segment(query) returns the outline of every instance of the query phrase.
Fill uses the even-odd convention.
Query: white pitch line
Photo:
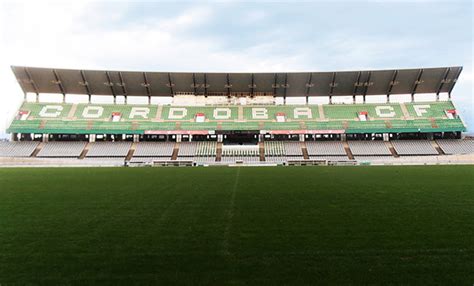
[[[232,189],[231,197],[228,208],[226,220],[227,222],[226,227],[224,232],[223,249],[223,254],[226,256],[232,256],[232,255],[229,250],[229,240],[230,230],[232,226],[233,217],[234,217],[235,202],[236,192],[237,190],[240,173],[240,167],[238,167],[234,183]]]

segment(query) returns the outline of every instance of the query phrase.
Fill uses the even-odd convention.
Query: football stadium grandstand
[[[276,73],[234,73],[146,72],[56,69],[14,66],[12,69],[24,93],[24,100],[6,131],[11,134],[11,141],[0,143],[0,164],[119,165],[190,165],[269,164],[276,165],[379,164],[473,163],[474,141],[464,136],[466,127],[451,99],[451,94],[463,67],[454,67],[361,71]],[[432,101],[420,101],[415,97],[420,94],[433,95]],[[393,95],[409,95],[409,101],[392,101]],[[74,102],[70,99],[71,95],[83,98]]]

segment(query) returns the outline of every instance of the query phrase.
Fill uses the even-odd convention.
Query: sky
[[[453,91],[453,100],[470,132],[474,133],[473,66],[473,1],[435,1],[423,0],[401,1],[281,1],[187,1],[162,2],[150,1],[6,1],[0,0],[0,137],[6,136],[5,130],[23,100],[23,94],[11,71],[11,65],[80,69],[94,69],[164,71],[280,72],[303,71],[325,71],[463,66],[463,71]]]

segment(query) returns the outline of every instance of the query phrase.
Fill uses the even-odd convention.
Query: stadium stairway
[[[435,140],[430,140],[431,145],[432,145],[439,154],[440,155],[446,155],[445,153]]]
[[[306,144],[305,142],[301,142],[301,147],[304,159],[307,160],[309,160],[310,159],[309,154],[307,149]]]
[[[84,148],[79,157],[80,160],[81,158],[81,160],[85,158],[89,150],[90,143],[88,141]]]
[[[385,143],[387,147],[390,151],[393,157],[399,158],[400,157],[396,151],[393,145],[390,141],[386,141]]]
[[[400,107],[403,114],[406,120],[407,119],[412,119],[412,117],[411,117],[405,104],[404,103],[400,103]]]
[[[179,151],[179,142],[176,142],[175,144],[171,158],[171,160],[177,160]]]
[[[348,158],[352,160],[354,160],[354,157],[352,152],[347,141],[343,141],[344,149],[346,153]]]
[[[265,152],[264,143],[263,141],[258,143],[259,147],[259,154],[260,160],[261,162],[266,161],[265,158]]]
[[[323,105],[319,104],[318,106],[319,116],[320,120],[326,120],[324,110]]]
[[[216,148],[216,162],[221,162],[222,158],[222,147],[223,143],[222,142],[218,142]]]
[[[135,142],[133,142],[129,150],[125,159],[125,161],[130,161],[132,158],[136,149],[137,143]]]
[[[36,157],[37,155],[45,145],[45,144],[46,143],[42,142],[39,144],[38,145],[33,152],[30,157]]]

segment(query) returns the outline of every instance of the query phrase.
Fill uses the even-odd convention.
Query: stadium
[[[13,66],[12,69],[25,95],[25,100],[12,120],[7,132],[11,133],[11,142],[3,142],[0,149],[2,164],[25,165],[155,166],[240,165],[285,165],[432,164],[473,164],[474,140],[463,137],[466,127],[451,100],[451,94],[463,67],[422,68],[416,69],[283,73],[233,73],[143,72],[55,69]],[[409,102],[392,102],[391,96],[410,95]],[[70,94],[83,96],[78,104],[67,101]],[[417,96],[431,94],[431,101],[417,101]],[[49,98],[55,95],[62,95],[62,101],[54,102]],[[34,100],[28,101],[28,94],[34,94]]]
[[[397,284],[470,285],[474,278],[474,250],[472,242],[474,139],[465,135],[467,128],[452,100],[452,92],[462,70],[459,66],[432,68],[324,72],[250,73],[154,72],[66,69],[13,66],[12,70],[25,96],[7,127],[11,140],[0,143],[0,284],[11,285],[103,285],[316,285],[376,285]],[[403,94],[408,100],[397,100]]]
[[[26,0],[0,2],[0,286],[33,285],[259,285],[474,285],[474,129],[472,1],[399,0],[389,1],[221,1],[72,1]]]

